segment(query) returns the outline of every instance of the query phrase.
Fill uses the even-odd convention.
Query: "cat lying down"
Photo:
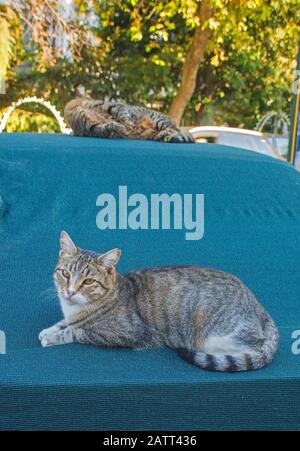
[[[244,371],[262,368],[272,361],[278,347],[279,336],[276,326],[271,318],[248,288],[236,277],[217,270],[194,266],[173,266],[139,270],[123,275],[118,274],[115,268],[120,256],[120,250],[114,249],[104,254],[83,250],[76,246],[66,232],[61,232],[59,260],[54,273],[54,279],[64,316],[63,320],[40,333],[39,338],[43,347],[71,343],[82,343],[110,347],[142,348],[167,346],[174,349],[187,361],[205,369],[220,371]]]
[[[80,136],[123,139],[131,139],[154,140],[173,143],[193,143],[194,139],[190,133],[183,133],[175,125],[170,117],[153,110],[147,108],[135,106],[131,106],[120,103],[93,100],[86,97],[79,96],[69,102],[65,107],[64,115],[67,123],[75,135]]]

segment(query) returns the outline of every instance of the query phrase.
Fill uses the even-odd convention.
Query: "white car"
[[[260,132],[244,129],[213,126],[201,126],[190,129],[189,131],[192,135],[197,143],[212,143],[236,147],[243,148],[267,155],[277,158],[279,158],[278,154],[275,152],[265,136]]]

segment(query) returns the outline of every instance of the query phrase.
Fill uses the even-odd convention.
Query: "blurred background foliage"
[[[16,109],[12,112],[6,125],[5,131],[10,132],[17,132],[22,131],[39,133],[60,132],[59,124],[54,117],[49,115],[49,111],[39,111],[41,108],[35,111],[37,109],[35,103],[30,106],[25,106],[31,110],[26,109],[23,106]]]
[[[211,123],[218,125],[254,127],[259,118],[270,110],[289,112],[292,95],[291,87],[299,37],[300,15],[299,0],[164,0],[160,1],[152,0],[70,0],[66,1],[50,0],[9,0],[0,3],[0,77],[5,80],[6,93],[0,96],[0,113],[14,101],[22,97],[35,95],[49,100],[62,112],[66,102],[75,95],[76,86],[83,85],[89,95],[95,98],[106,97],[155,108],[167,113],[176,100],[183,108],[177,119],[182,125],[197,125]],[[15,110],[7,125],[7,131],[57,131],[58,127],[51,114],[40,106]],[[203,52],[195,58],[190,49],[197,40],[203,47]],[[190,86],[185,86],[183,74],[184,67],[191,75],[191,81],[195,73],[195,82]]]

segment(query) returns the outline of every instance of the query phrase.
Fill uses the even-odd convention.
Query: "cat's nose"
[[[70,299],[76,292],[74,289],[70,288],[67,289],[67,293],[69,297]]]

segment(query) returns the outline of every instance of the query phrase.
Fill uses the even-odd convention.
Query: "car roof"
[[[226,132],[253,135],[262,137],[264,135],[262,133],[257,131],[239,128],[235,128],[218,126],[200,126],[198,127],[194,127],[189,130],[191,133],[196,132],[202,132],[200,131],[207,132]]]

